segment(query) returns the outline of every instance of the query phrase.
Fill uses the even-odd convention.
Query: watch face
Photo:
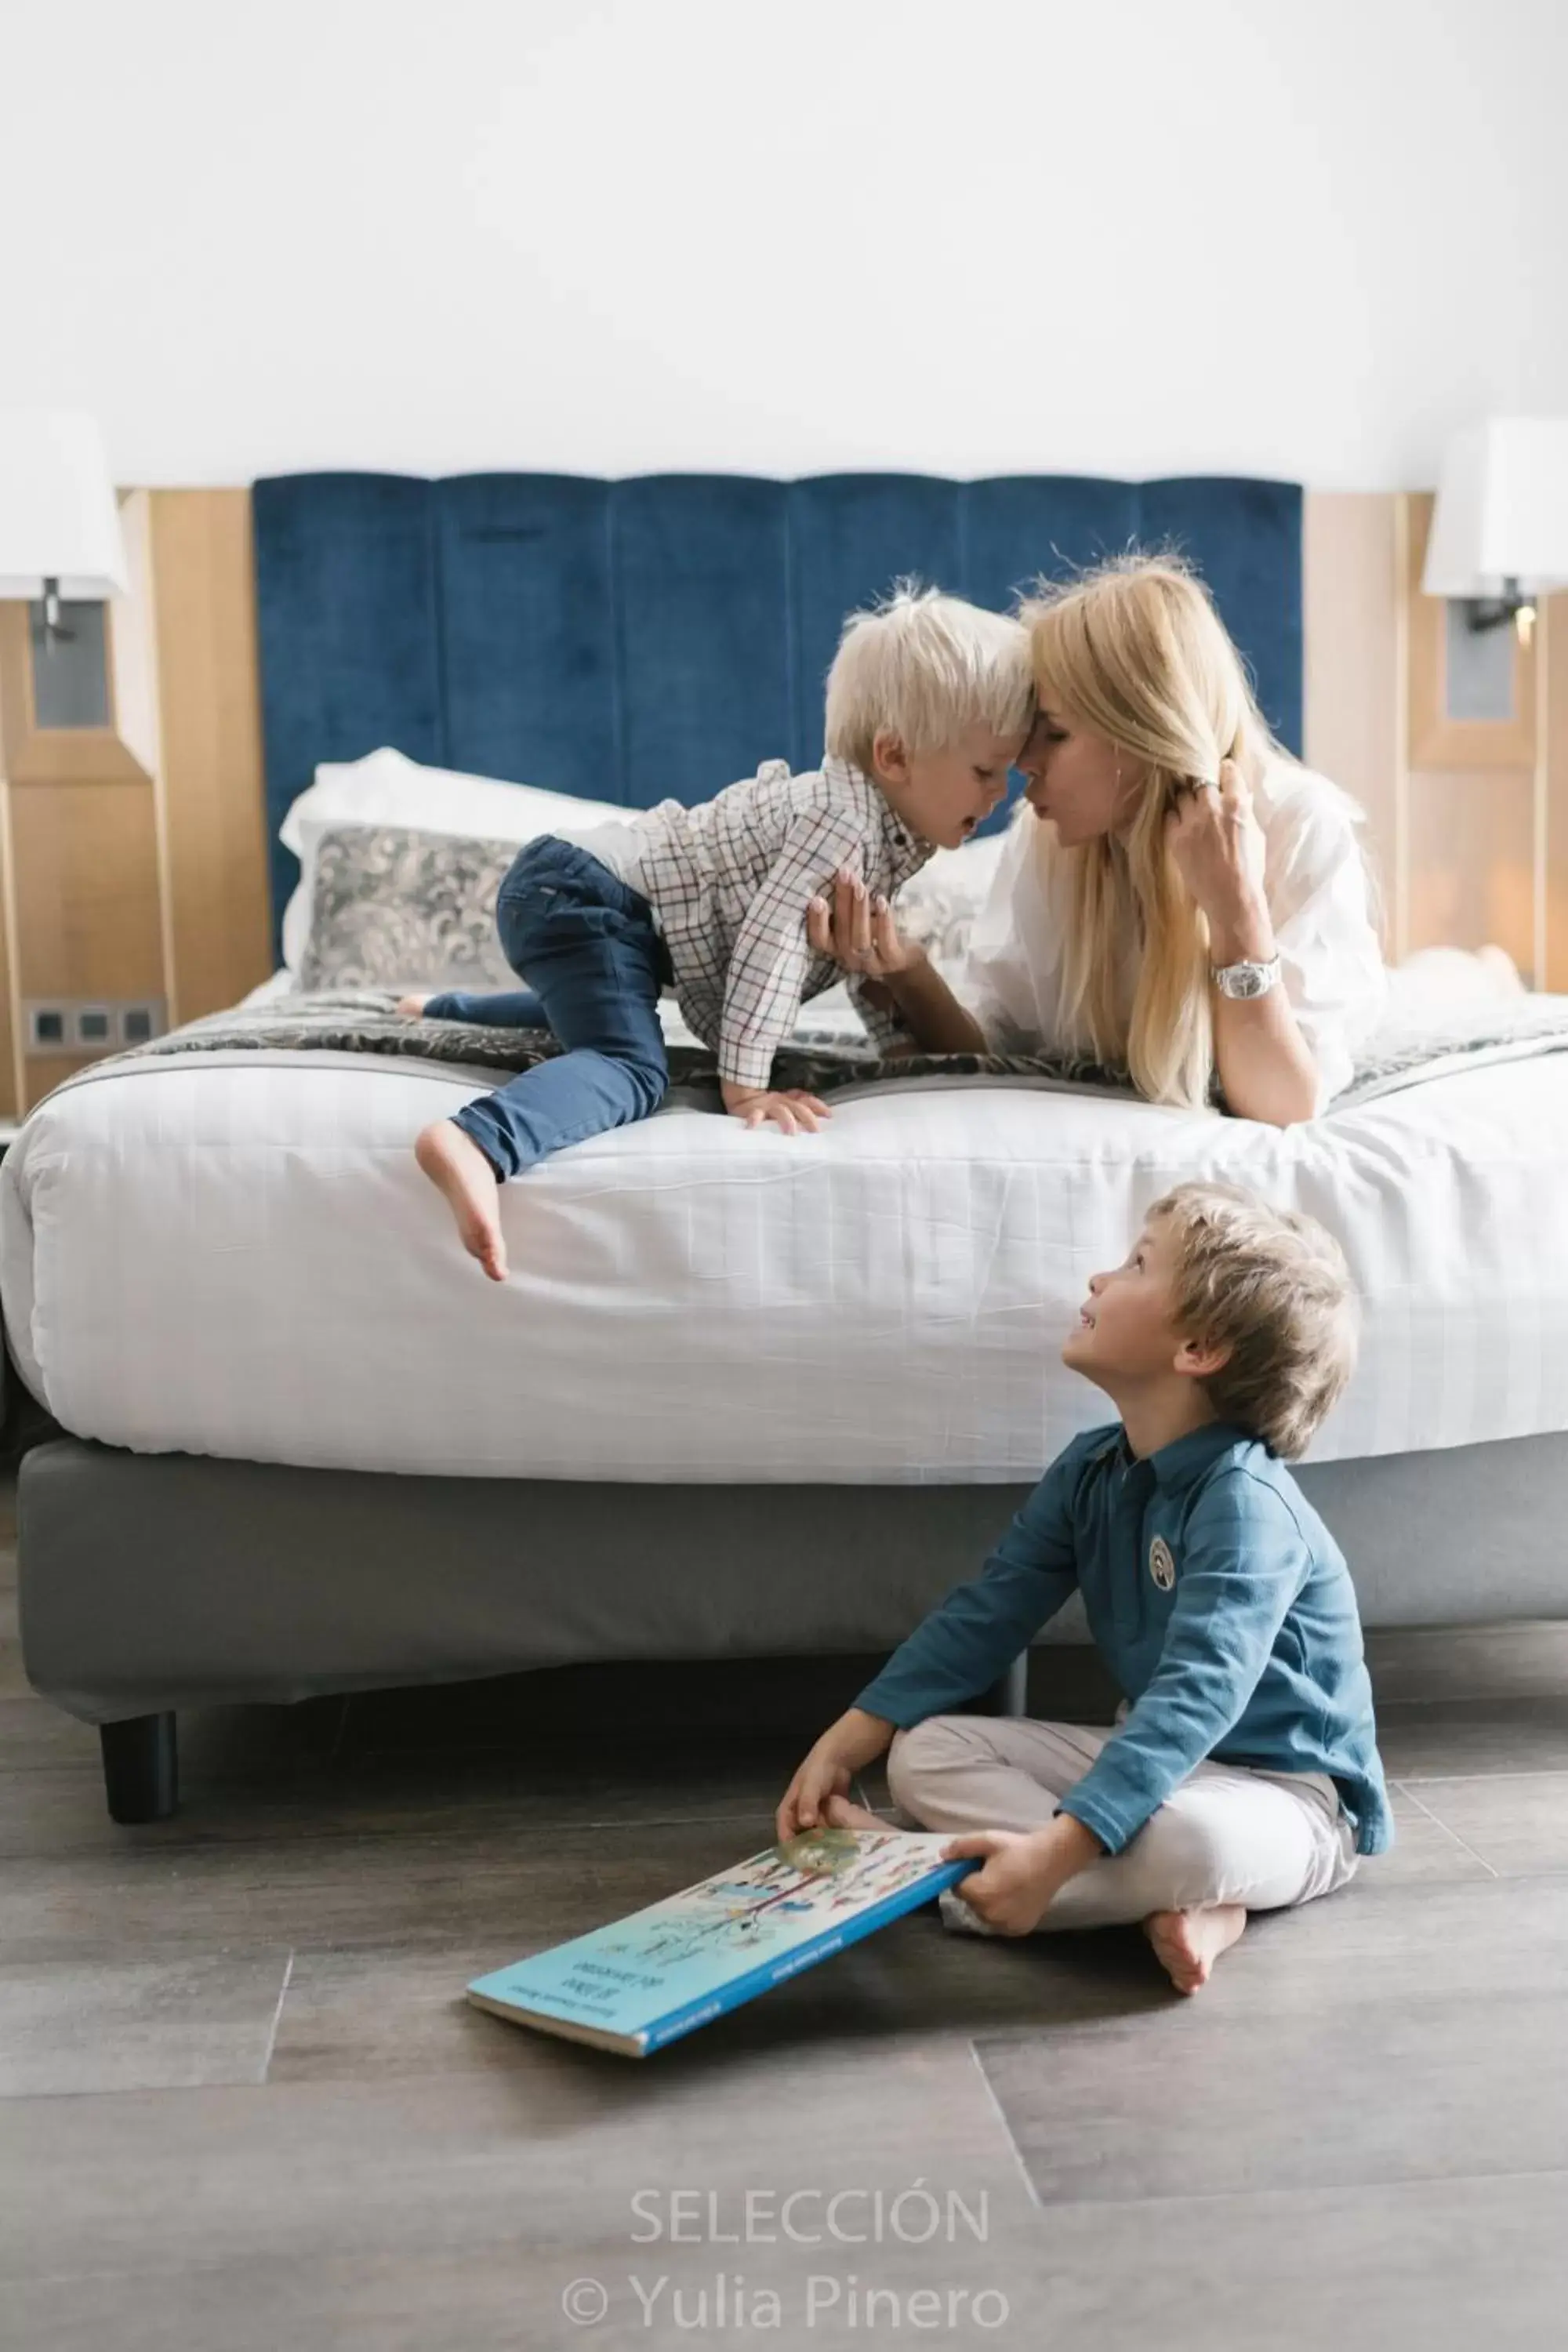
[[[1224,969],[1215,975],[1222,992],[1236,1000],[1254,999],[1270,992],[1278,976],[1277,965],[1243,962]]]

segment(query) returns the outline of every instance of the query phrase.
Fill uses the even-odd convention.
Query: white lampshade
[[[92,418],[76,412],[0,409],[0,599],[37,599],[44,593],[46,582],[58,582],[61,598],[79,601],[100,600],[127,589],[126,560],[115,494],[101,436]]]
[[[1507,582],[1517,582],[1522,594],[1540,594],[1568,583],[1568,418],[1498,417],[1455,436],[1446,452],[1423,575],[1424,593],[1454,600],[1501,597]]]

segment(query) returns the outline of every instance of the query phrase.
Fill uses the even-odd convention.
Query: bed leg
[[[1004,1674],[984,1696],[984,1711],[1000,1717],[1023,1717],[1027,1715],[1027,1679],[1028,1654],[1026,1650],[1017,1655]]]
[[[163,1711],[100,1726],[104,1782],[109,1812],[116,1822],[129,1825],[165,1819],[175,1813],[178,1800],[176,1721],[174,1711]]]

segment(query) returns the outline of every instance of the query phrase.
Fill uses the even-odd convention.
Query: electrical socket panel
[[[23,1004],[25,1051],[30,1055],[86,1057],[107,1054],[148,1042],[165,1032],[167,1024],[165,1000],[145,997],[129,1000],[29,1000]]]

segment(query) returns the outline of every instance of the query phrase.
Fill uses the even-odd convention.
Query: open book
[[[870,1933],[937,1895],[977,1864],[940,1860],[945,1834],[825,1828],[803,1833],[621,1920],[476,1979],[467,1990],[470,2001],[514,2021],[636,2057],[647,2054]]]

